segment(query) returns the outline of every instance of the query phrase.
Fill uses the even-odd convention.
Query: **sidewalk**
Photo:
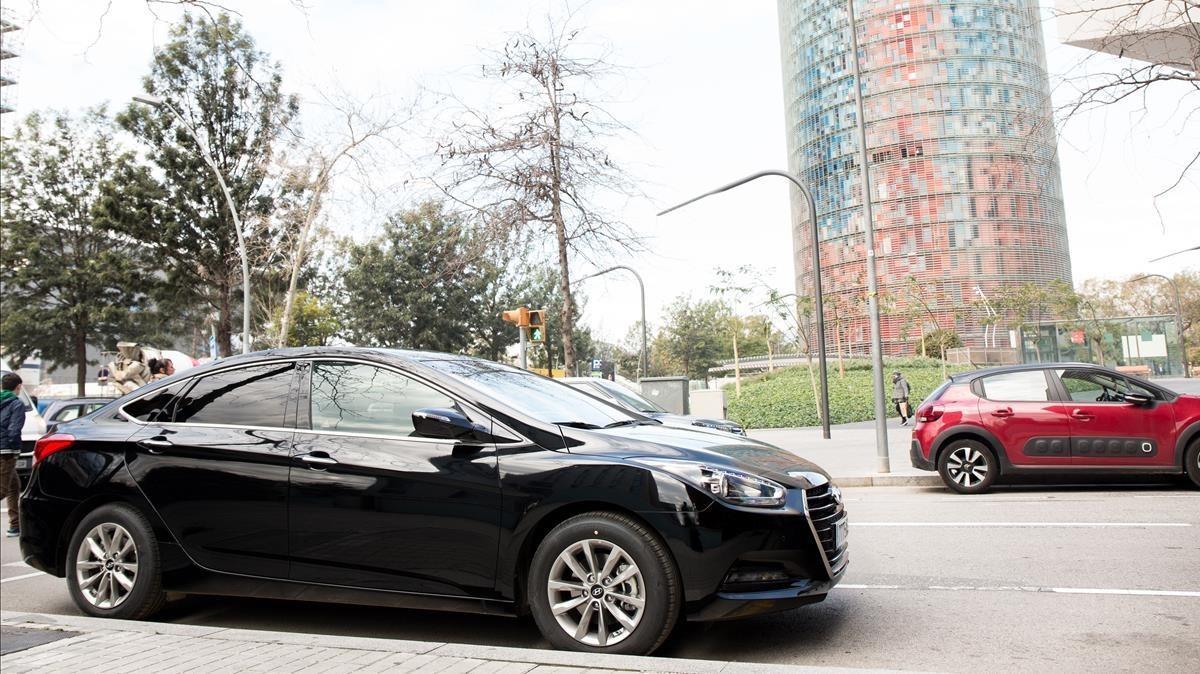
[[[642,671],[716,673],[762,673],[871,672],[875,670],[789,666],[595,654],[545,650],[249,630],[66,616],[1,612],[0,627],[3,631],[4,674],[28,672],[187,672],[200,670],[211,674],[250,671],[325,672],[436,672],[444,674],[471,672],[525,673]]]
[[[938,486],[942,483],[937,473],[917,470],[911,466],[909,455],[911,439],[911,426],[900,427],[898,419],[888,419],[888,440],[891,473],[877,473],[878,464],[874,421],[837,425],[831,427],[831,440],[822,439],[820,427],[749,430],[750,437],[768,442],[793,452],[815,463],[830,473],[839,485],[845,487],[870,486]]]

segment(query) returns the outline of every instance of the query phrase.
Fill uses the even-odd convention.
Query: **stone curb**
[[[841,487],[906,487],[910,486],[925,487],[933,487],[944,486],[940,476],[935,473],[924,475],[896,475],[880,474],[860,476],[840,476],[834,475],[832,478],[835,484]]]
[[[101,631],[156,634],[227,641],[377,651],[438,657],[480,660],[496,663],[519,663],[549,667],[563,667],[594,670],[684,673],[759,674],[769,672],[812,674],[819,672],[884,672],[893,670],[881,670],[723,662],[719,661],[615,655],[519,648],[312,634],[210,627],[167,623],[131,621],[75,616],[0,611],[0,623],[10,626],[90,632]],[[34,648],[53,649],[61,641]]]

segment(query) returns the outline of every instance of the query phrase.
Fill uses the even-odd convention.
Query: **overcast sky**
[[[624,261],[644,273],[651,325],[659,309],[680,294],[704,295],[715,281],[713,269],[752,265],[771,271],[779,289],[792,290],[790,218],[785,184],[767,179],[658,219],[654,213],[662,207],[763,168],[786,168],[786,143],[775,1],[596,0],[577,12],[575,22],[593,43],[608,43],[613,61],[629,68],[624,78],[609,85],[613,112],[637,133],[613,146],[614,155],[632,171],[648,198],[613,202],[625,221],[648,236],[649,252]],[[561,11],[562,3],[543,0],[494,2],[456,0],[388,2],[306,0],[307,11],[283,0],[229,1],[260,46],[283,64],[285,87],[311,102],[318,91],[339,87],[357,96],[381,95],[401,105],[421,89],[453,90],[469,100],[483,47],[502,45],[506,33],[539,23],[547,10]],[[1058,141],[1075,282],[1151,270],[1164,273],[1200,266],[1200,253],[1185,254],[1150,266],[1148,259],[1200,244],[1200,169],[1156,205],[1152,196],[1172,184],[1200,141],[1200,121],[1186,127],[1176,105],[1187,89],[1184,84],[1148,98],[1145,112],[1140,99],[1067,123]],[[49,107],[74,110],[105,102],[118,109],[139,90],[156,45],[164,43],[175,8],[153,5],[156,18],[141,0],[95,1],[38,0],[36,15],[26,28],[16,70],[18,114]],[[616,274],[586,282],[586,323],[606,339],[621,339],[637,316],[637,289],[633,281]],[[1052,84],[1079,69],[1089,52],[1059,44],[1052,20],[1045,33]],[[338,230],[366,236],[377,219],[360,202],[347,200],[333,212]],[[410,186],[393,190],[393,205],[412,203],[423,195]],[[1116,57],[1092,56],[1083,67],[1098,70],[1119,68]],[[411,147],[420,152],[427,129],[414,127]],[[24,21],[28,0],[5,1]],[[1056,104],[1070,100],[1067,88],[1055,85]],[[316,129],[314,108],[308,107],[303,124]],[[412,170],[397,157],[397,175]],[[572,276],[594,271],[582,265]]]

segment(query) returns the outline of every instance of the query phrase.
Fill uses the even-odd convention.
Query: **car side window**
[[[313,365],[311,379],[311,422],[313,430],[347,432],[405,437],[414,434],[412,413],[423,408],[439,408],[460,409],[453,399],[418,381],[394,371],[366,364],[349,362],[318,362]]]
[[[196,423],[262,427],[284,427],[286,407],[295,367],[292,362],[266,364],[228,370],[199,378],[176,405],[174,419],[175,423]]]
[[[1057,372],[1071,400],[1079,402],[1124,402],[1123,394],[1131,392],[1139,393],[1150,396],[1153,400],[1162,398],[1153,391],[1138,385],[1123,377],[1090,370],[1061,370]]]
[[[980,382],[984,399],[996,401],[1020,402],[1025,401],[1037,402],[1050,400],[1046,377],[1042,370],[1028,370],[1003,373],[983,377]]]
[[[64,422],[76,419],[80,416],[81,406],[77,405],[71,405],[63,408],[56,413],[52,421],[60,422]]]
[[[125,414],[139,421],[150,423],[171,421],[175,398],[192,382],[189,380],[158,389],[148,395],[126,404],[123,408]]]

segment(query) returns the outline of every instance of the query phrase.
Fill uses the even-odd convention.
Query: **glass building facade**
[[[1034,0],[910,1],[859,0],[856,5],[880,295],[883,308],[882,333],[886,353],[911,353],[922,331],[936,327],[956,330],[968,346],[983,346],[985,312],[973,302],[982,293],[990,297],[1005,286],[1058,279],[1071,283],[1071,273],[1041,28]],[[790,169],[811,188],[816,203],[826,299],[840,315],[841,334],[828,339],[858,351],[867,341],[865,243],[848,16],[845,0],[778,0]],[[792,205],[796,284],[800,295],[812,294],[810,226],[805,207],[797,194]]]

